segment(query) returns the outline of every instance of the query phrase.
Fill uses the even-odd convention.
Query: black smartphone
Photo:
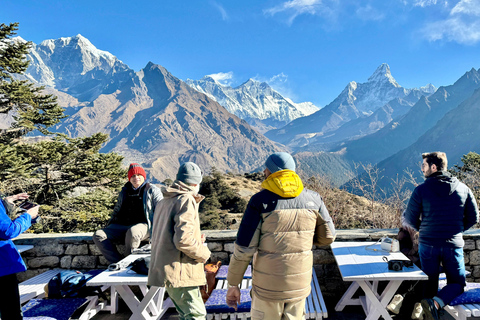
[[[22,209],[27,210],[28,210],[38,205],[32,202],[26,201],[23,202],[18,206]]]

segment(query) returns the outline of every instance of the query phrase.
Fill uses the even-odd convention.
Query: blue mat
[[[63,299],[31,299],[22,309],[24,320],[68,320],[78,308],[84,304],[88,300],[84,298],[65,298]]]
[[[216,279],[226,279],[228,271],[228,265],[222,265],[219,269],[216,275]],[[251,279],[252,277],[252,272],[251,265],[248,265],[247,269],[243,277],[245,279]]]
[[[230,307],[226,305],[226,299],[227,289],[213,289],[212,293],[208,299],[205,303],[205,306],[208,313],[223,313],[246,312],[250,312],[251,307],[251,303],[250,288],[248,289],[241,289],[241,302],[238,306],[236,311]]]

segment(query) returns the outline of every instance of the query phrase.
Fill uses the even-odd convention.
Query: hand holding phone
[[[38,205],[34,203],[29,201],[25,201],[23,202],[19,205],[20,208],[25,210],[26,211]]]
[[[37,221],[39,207],[41,207],[39,205],[32,202],[26,201],[25,201],[19,205],[20,208],[24,210],[30,215],[32,219],[32,223],[36,223],[38,220]]]

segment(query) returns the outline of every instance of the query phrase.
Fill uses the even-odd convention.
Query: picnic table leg
[[[150,316],[146,310],[149,305],[151,310],[156,308],[153,304],[151,305],[155,296],[158,292],[160,289],[160,287],[151,287],[150,289],[139,304],[137,308],[133,309],[130,309],[134,312],[133,313],[130,319],[152,319],[154,318]],[[152,313],[155,318],[159,318],[158,314],[158,310],[154,310],[156,311]]]
[[[385,302],[389,296],[391,298],[400,285],[401,281],[391,281],[387,286],[384,292],[380,297],[384,304],[383,305],[379,299],[378,294],[372,291],[372,286],[365,281],[359,281],[358,283],[363,290],[367,298],[370,302],[370,306],[369,311],[367,315],[366,320],[375,320],[382,316],[386,320],[393,320],[389,314],[386,309],[387,302]]]
[[[359,284],[356,282],[352,282],[348,289],[347,290],[339,301],[335,307],[336,312],[337,311],[342,311],[346,305],[359,305],[361,304],[359,299],[352,299],[352,297],[355,293],[359,287]]]
[[[115,288],[115,286],[111,286],[111,297],[110,308],[111,314],[116,314],[118,311],[118,293]]]

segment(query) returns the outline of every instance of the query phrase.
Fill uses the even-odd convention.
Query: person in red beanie
[[[116,249],[116,244],[125,244],[125,255],[131,254],[134,249],[139,247],[140,243],[150,237],[153,217],[157,204],[163,197],[159,188],[152,184],[146,182],[146,171],[137,163],[133,163],[129,165],[128,176],[128,181],[119,193],[117,201],[114,207],[112,216],[105,228],[96,231],[93,236],[93,241],[97,246],[109,263],[115,263],[124,258]]]

